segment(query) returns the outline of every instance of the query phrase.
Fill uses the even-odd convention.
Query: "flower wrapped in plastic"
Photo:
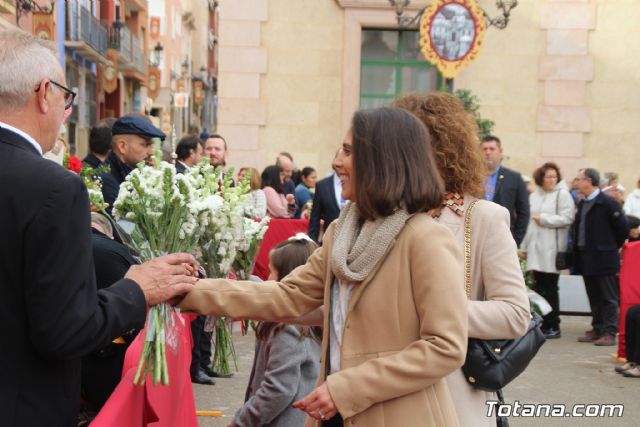
[[[192,176],[176,174],[174,166],[158,159],[153,167],[140,163],[136,169],[130,173],[122,184],[113,208],[113,215],[118,222],[120,233],[127,244],[143,262],[162,255],[179,252],[191,253],[198,242],[200,233],[210,214],[206,199],[202,198],[197,189],[197,185]],[[166,386],[169,382],[166,363],[166,345],[176,351],[177,341],[172,326],[179,316],[175,316],[175,309],[165,303],[150,307],[145,328],[142,333],[146,335],[145,343],[134,380],[134,384],[144,383],[149,372],[155,384],[160,382]]]

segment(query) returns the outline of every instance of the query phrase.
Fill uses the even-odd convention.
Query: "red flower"
[[[78,158],[74,156],[69,156],[67,160],[67,168],[77,174],[79,174],[82,169],[83,165],[81,160]]]

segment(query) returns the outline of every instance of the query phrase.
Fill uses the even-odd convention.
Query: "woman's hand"
[[[532,215],[531,219],[538,224],[540,223],[540,215],[536,214],[537,215]]]
[[[338,412],[331,396],[326,382],[325,382],[300,401],[293,403],[292,407],[299,409],[307,413],[308,415],[317,420],[328,420],[334,417]]]

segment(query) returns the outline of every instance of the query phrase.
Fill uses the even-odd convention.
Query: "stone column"
[[[536,167],[545,161],[555,161],[561,167],[565,180],[569,183],[577,170],[588,165],[583,148],[585,136],[591,131],[591,110],[586,100],[587,84],[594,79],[594,65],[593,58],[589,53],[589,32],[596,29],[596,0],[547,0],[541,12],[540,27],[547,32],[546,52],[541,56],[539,67],[539,78],[544,84],[544,96],[539,106],[537,116],[537,130],[542,136],[542,149]]]
[[[221,134],[226,140],[229,148],[229,164],[236,166],[259,166],[255,154],[259,147],[259,128],[266,124],[266,103],[260,99],[260,84],[261,76],[267,74],[267,49],[262,46],[261,33],[261,25],[268,20],[268,0],[221,0],[220,5],[219,26],[218,119],[217,133]]]

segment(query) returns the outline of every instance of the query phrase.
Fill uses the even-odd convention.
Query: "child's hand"
[[[320,420],[328,420],[334,417],[338,412],[331,396],[326,381],[303,399],[293,404],[292,407],[302,410],[315,419]]]

